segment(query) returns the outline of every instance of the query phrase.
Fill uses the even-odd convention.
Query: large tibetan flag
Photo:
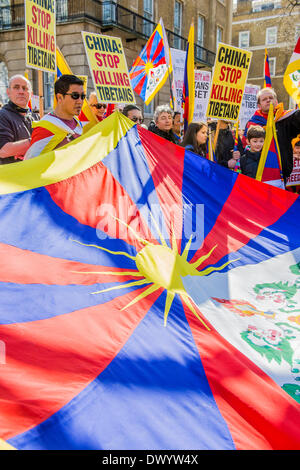
[[[192,22],[189,32],[187,47],[184,74],[183,90],[182,101],[184,124],[184,131],[186,131],[187,127],[193,120],[194,110],[195,92],[194,59],[194,25]]]
[[[287,92],[295,101],[300,108],[300,35],[291,58],[286,70],[285,71],[283,81],[285,88]]]
[[[268,53],[266,48],[265,50],[264,69],[264,88],[272,88],[271,78],[270,71],[269,62],[269,58]]]
[[[129,73],[131,81],[132,87],[137,94],[142,98],[147,106],[165,83],[172,70],[171,56],[168,43],[167,37],[162,19],[161,19],[141,52],[134,62]]]
[[[98,122],[89,105],[85,98],[79,118],[83,126],[84,133],[91,129],[94,125],[98,123]],[[68,74],[72,74],[71,68],[70,68],[63,55],[59,48],[57,46],[56,51],[57,71],[55,79],[59,78],[61,75]],[[56,101],[54,95],[54,102]]]
[[[116,111],[84,135],[57,150],[30,160],[0,167],[0,337],[2,346],[0,360],[0,438],[15,449],[93,449],[97,450],[164,449],[300,449],[300,398],[299,348],[300,332],[300,201],[296,195],[238,174],[171,143],[136,125]]]
[[[262,149],[257,171],[256,178],[258,181],[262,181],[271,185],[279,187],[284,189],[284,182],[282,172],[282,168],[280,150],[278,143],[276,129],[275,125],[274,116],[273,104],[271,103],[268,115],[268,118],[266,128],[266,133],[264,145]]]

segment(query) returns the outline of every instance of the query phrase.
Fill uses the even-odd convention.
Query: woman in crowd
[[[207,148],[208,126],[203,122],[196,123],[191,123],[188,127],[183,140],[182,146],[187,150],[189,150],[205,158],[207,153]]]
[[[167,105],[161,105],[156,108],[154,115],[154,122],[151,122],[148,129],[152,132],[162,137],[171,142],[176,144],[178,142],[174,134],[172,129],[173,125],[173,112],[171,108]]]

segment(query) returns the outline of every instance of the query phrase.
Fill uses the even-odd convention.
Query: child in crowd
[[[253,178],[256,178],[257,171],[262,149],[264,144],[265,136],[265,130],[260,126],[250,126],[247,133],[247,141],[250,148],[246,149],[240,160],[241,172],[243,174]]]

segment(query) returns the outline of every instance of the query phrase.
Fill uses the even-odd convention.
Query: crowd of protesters
[[[257,109],[239,137],[236,145],[234,132],[229,122],[224,121],[196,122],[190,123],[183,136],[183,124],[180,112],[173,112],[169,105],[161,105],[156,108],[148,128],[144,123],[143,111],[136,105],[127,105],[121,110],[124,116],[162,138],[174,144],[179,145],[203,158],[208,158],[208,135],[212,134],[215,145],[215,155],[217,163],[231,170],[239,168],[240,172],[255,179],[265,138],[265,129],[271,102],[274,107],[274,115],[277,138],[281,156],[283,177],[285,182],[293,170],[293,159],[300,159],[300,109],[285,112],[278,104],[276,93],[272,88],[263,88],[257,95]],[[46,152],[60,147],[82,135],[83,131],[80,115],[83,103],[86,97],[81,79],[73,75],[62,75],[55,83],[54,89],[56,101],[55,109],[41,119],[38,114],[31,111],[28,105],[32,94],[31,83],[23,75],[15,75],[10,79],[7,91],[8,103],[0,107],[0,165],[30,159]],[[99,103],[96,92],[92,92],[88,98],[89,105],[97,121],[101,122],[106,117],[107,104]]]

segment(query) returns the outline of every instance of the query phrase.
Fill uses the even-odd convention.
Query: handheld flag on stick
[[[208,146],[208,158],[209,160],[214,162],[217,163],[217,159],[216,158],[214,144],[213,144],[211,132],[209,132],[208,141],[207,140]]]
[[[82,122],[83,128],[84,133],[88,131],[93,126],[98,123],[86,99],[85,98],[82,108],[81,112],[78,119]],[[56,51],[57,71],[55,79],[56,81],[61,75],[68,74],[73,74],[63,55],[59,48],[57,46]],[[56,99],[54,94],[54,106],[56,103]]]
[[[265,49],[265,62],[264,67],[265,75],[264,84],[264,88],[268,87],[272,88],[271,78],[269,64],[269,59],[267,49]]]
[[[234,151],[238,151],[238,143],[239,133],[238,135],[239,127],[239,121],[237,121],[236,124],[235,136],[234,143]],[[236,165],[234,169],[235,172],[241,173],[240,160],[239,158],[236,162]]]
[[[141,52],[134,62],[129,73],[133,89],[142,99],[147,106],[150,103],[156,94],[166,82],[168,76],[172,69],[171,58],[167,37],[162,19],[160,19],[159,23]]]
[[[285,88],[287,92],[296,102],[300,107],[300,37],[299,37],[293,53],[291,57],[290,61],[285,71],[283,81]]]
[[[184,77],[183,92],[182,101],[184,124],[184,130],[185,132],[188,126],[192,121],[193,119],[194,110],[195,88],[194,65],[194,24],[192,23],[189,33],[188,39],[186,59],[185,66]]]
[[[271,103],[269,111],[266,129],[266,136],[263,148],[261,154],[256,176],[256,179],[274,186],[284,189],[284,184],[282,172],[282,168],[280,152],[277,137],[275,125],[274,118],[273,104]]]
[[[269,58],[267,49],[265,49],[265,75],[264,88],[272,88],[272,86],[270,70]]]

